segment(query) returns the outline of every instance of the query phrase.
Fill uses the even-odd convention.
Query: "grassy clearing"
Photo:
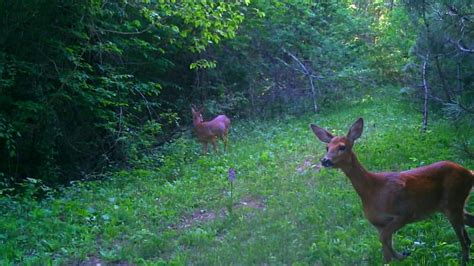
[[[442,120],[431,121],[431,131],[425,134],[418,133],[421,117],[409,106],[393,97],[368,97],[346,104],[335,111],[263,122],[236,122],[232,129],[231,151],[226,154],[199,156],[200,146],[189,136],[179,139],[168,147],[166,155],[157,155],[155,159],[163,161],[163,166],[157,169],[137,169],[110,174],[106,181],[80,182],[39,203],[31,197],[15,198],[2,198],[0,204],[0,263],[47,264],[69,264],[81,262],[100,262],[142,264],[192,264],[207,265],[254,264],[338,265],[359,264],[366,265],[381,264],[382,254],[376,231],[363,216],[359,200],[349,181],[340,171],[313,167],[324,152],[323,146],[315,137],[307,125],[314,122],[339,134],[345,134],[350,124],[359,116],[365,117],[365,131],[355,148],[362,163],[370,170],[402,170],[441,160],[453,160],[473,170],[474,164],[455,149],[456,138],[473,138],[473,128],[455,129]],[[412,255],[400,265],[423,264],[457,264],[460,248],[454,233],[442,215],[435,215],[431,219],[404,227],[395,238],[395,248],[410,251]],[[235,168],[237,175],[231,202],[227,174],[229,168]],[[29,191],[41,188],[31,182]],[[474,199],[468,205],[473,209]]]

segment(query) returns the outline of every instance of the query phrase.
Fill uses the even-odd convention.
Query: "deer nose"
[[[321,162],[324,167],[332,167],[333,165],[333,164],[330,159],[329,159],[325,157],[321,159]]]

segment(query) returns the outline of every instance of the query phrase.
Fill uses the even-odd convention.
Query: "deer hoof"
[[[397,253],[393,254],[395,255],[395,259],[399,260],[399,261],[403,260],[410,255],[410,252],[406,251],[402,252],[401,254],[399,253]]]

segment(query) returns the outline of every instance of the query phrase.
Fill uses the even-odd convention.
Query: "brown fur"
[[[230,119],[224,115],[220,115],[210,121],[203,121],[202,114],[203,109],[197,110],[192,106],[193,122],[194,127],[198,140],[203,144],[203,153],[207,154],[208,150],[208,143],[211,142],[214,148],[214,151],[217,152],[217,145],[216,143],[218,138],[222,139],[224,143],[224,150],[227,150],[228,145],[228,141],[227,136],[229,132],[230,124]]]
[[[372,173],[368,171],[361,165],[352,149],[355,140],[362,134],[363,122],[361,117],[352,126],[347,136],[335,137],[327,131],[315,125],[311,125],[312,130],[321,141],[327,143],[328,151],[321,161],[323,165],[341,169],[349,179],[362,201],[365,217],[377,228],[383,248],[384,262],[386,263],[393,259],[402,260],[407,256],[396,252],[392,246],[392,235],[406,224],[424,219],[434,212],[440,212],[445,214],[454,229],[462,247],[462,262],[464,266],[469,260],[469,248],[471,242],[464,227],[465,224],[474,228],[474,217],[463,210],[474,182],[474,176],[471,171],[466,169],[455,163],[447,161],[436,162],[430,165],[402,172]]]

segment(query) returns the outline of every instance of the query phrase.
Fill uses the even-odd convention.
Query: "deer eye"
[[[346,146],[339,146],[339,149],[340,151],[344,151],[346,148]]]

